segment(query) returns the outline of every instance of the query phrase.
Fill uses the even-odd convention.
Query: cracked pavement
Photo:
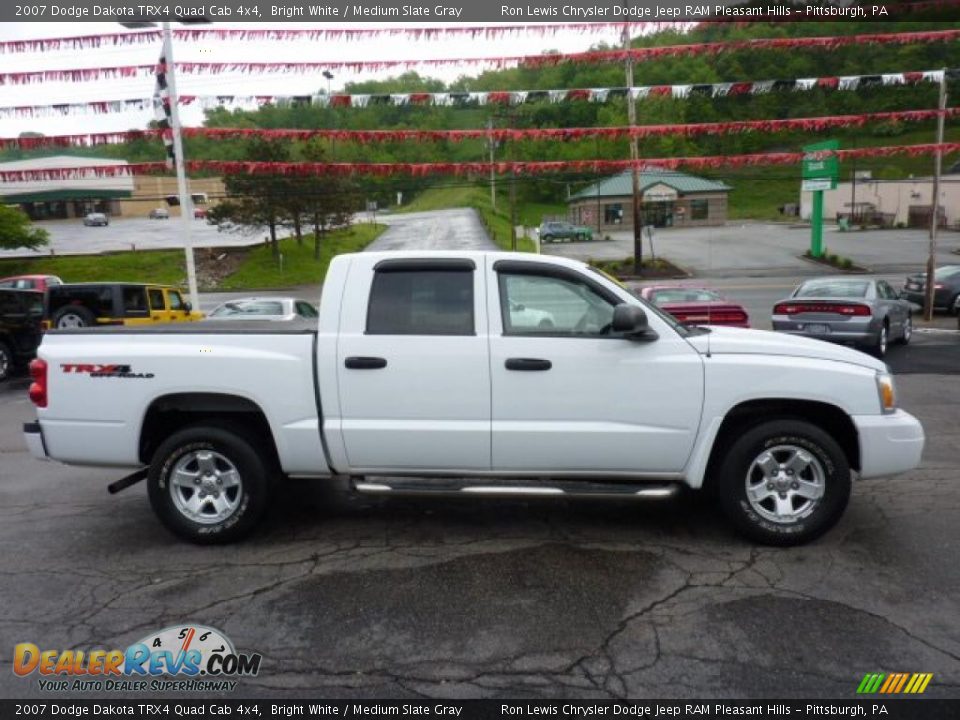
[[[21,379],[0,388],[0,698],[41,697],[35,676],[21,680],[10,672],[13,644],[29,640],[46,649],[122,648],[153,630],[190,621],[224,630],[240,651],[264,654],[259,677],[243,680],[229,697],[632,698],[852,697],[866,672],[933,672],[927,697],[960,696],[960,550],[957,407],[960,387],[954,376],[912,375],[898,377],[903,406],[923,419],[929,438],[923,467],[903,477],[855,483],[851,505],[838,527],[813,544],[793,549],[758,548],[736,538],[705,500],[689,496],[665,503],[467,500],[391,500],[360,498],[329,482],[298,480],[284,483],[262,529],[242,545],[203,548],[180,543],[161,528],[149,509],[143,483],[112,497],[105,486],[124,472],[32,461],[21,442],[20,426],[34,417]]]

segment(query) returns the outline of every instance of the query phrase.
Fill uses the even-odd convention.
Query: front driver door
[[[689,457],[698,428],[703,396],[703,370],[701,356],[681,337],[664,325],[657,340],[644,343],[612,336],[610,329],[614,306],[626,299],[604,281],[586,276],[588,272],[525,260],[498,260],[488,268],[488,284],[499,291],[489,293],[488,310],[491,316],[492,452],[495,471],[547,474],[594,473],[668,475],[681,472]]]

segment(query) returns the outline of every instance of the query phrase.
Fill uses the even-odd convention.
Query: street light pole
[[[181,220],[190,302],[193,308],[199,309],[197,281],[192,236],[193,213],[186,175],[178,105],[178,98],[175,69],[172,46],[172,35],[169,22],[163,22],[163,55],[166,66],[166,78],[169,91],[173,145],[174,145],[175,165],[181,214]]]
[[[932,186],[932,200],[931,207],[932,213],[930,229],[929,251],[927,263],[925,300],[924,307],[924,320],[932,321],[935,292],[935,276],[939,206],[940,183],[942,168],[942,151],[938,148],[935,154],[935,170]],[[937,145],[942,145],[944,138],[945,112],[947,96],[947,72],[944,67],[941,77],[939,95],[939,111],[937,123]]]
[[[640,276],[643,272],[643,252],[642,221],[639,174],[639,154],[637,137],[631,133],[630,144],[631,169],[632,177],[632,206],[634,249],[634,274]],[[632,131],[636,124],[636,107],[632,94],[634,83],[634,67],[633,60],[628,54],[626,60],[626,72],[628,123]],[[630,45],[629,24],[625,23],[622,35],[623,49],[629,53]]]

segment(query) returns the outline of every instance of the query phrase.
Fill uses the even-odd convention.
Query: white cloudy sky
[[[493,57],[537,54],[546,49],[574,52],[585,50],[597,42],[617,43],[617,31],[611,28],[602,33],[585,33],[568,30],[543,36],[512,34],[493,40],[458,37],[420,41],[402,36],[339,42],[283,42],[218,41],[174,44],[175,60],[206,62],[328,61],[460,57]],[[71,83],[42,83],[30,85],[0,86],[0,106],[66,103],[148,97],[153,93],[153,77],[147,77]],[[2,72],[118,66],[155,63],[160,53],[159,39],[156,44],[71,51],[0,54]],[[183,94],[203,95],[208,94],[309,94],[327,86],[319,72],[315,75],[257,75],[179,76],[177,89]],[[118,131],[144,126],[152,117],[152,110],[140,112],[41,118],[0,118],[0,137],[11,137],[25,131],[59,134]],[[0,41],[123,32],[116,23],[0,23]],[[335,91],[348,81],[386,77],[402,70],[353,74],[337,71],[332,87]],[[418,72],[449,81],[462,74],[473,74],[477,68],[441,68],[421,67]],[[202,121],[202,111],[187,107],[182,114],[183,125],[199,125]],[[256,28],[301,28],[318,27],[307,23],[264,23]],[[371,27],[346,23],[329,27]],[[224,23],[214,27],[254,27]],[[398,23],[413,28],[413,23]],[[434,28],[445,24],[430,23]]]

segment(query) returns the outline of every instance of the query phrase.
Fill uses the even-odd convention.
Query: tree
[[[314,227],[314,259],[320,260],[322,240],[330,226],[348,225],[356,205],[357,193],[353,182],[346,178],[329,175],[309,178],[303,181],[302,202],[299,207],[312,219]],[[326,151],[322,141],[315,140],[307,142],[303,151],[304,160],[311,162],[324,162],[326,158]]]
[[[49,235],[45,229],[31,226],[31,222],[28,216],[18,208],[4,205],[0,205],[0,249],[11,249],[24,248],[35,249],[48,243]]]
[[[265,225],[268,229],[272,254],[277,260],[280,254],[277,236],[277,227],[283,223],[288,216],[285,202],[291,187],[291,180],[282,174],[239,174],[227,175],[223,181],[229,198],[208,211],[208,220],[219,226],[239,226],[255,232]],[[289,151],[286,145],[257,138],[249,142],[244,150],[244,159],[248,161],[273,162],[289,162]]]

